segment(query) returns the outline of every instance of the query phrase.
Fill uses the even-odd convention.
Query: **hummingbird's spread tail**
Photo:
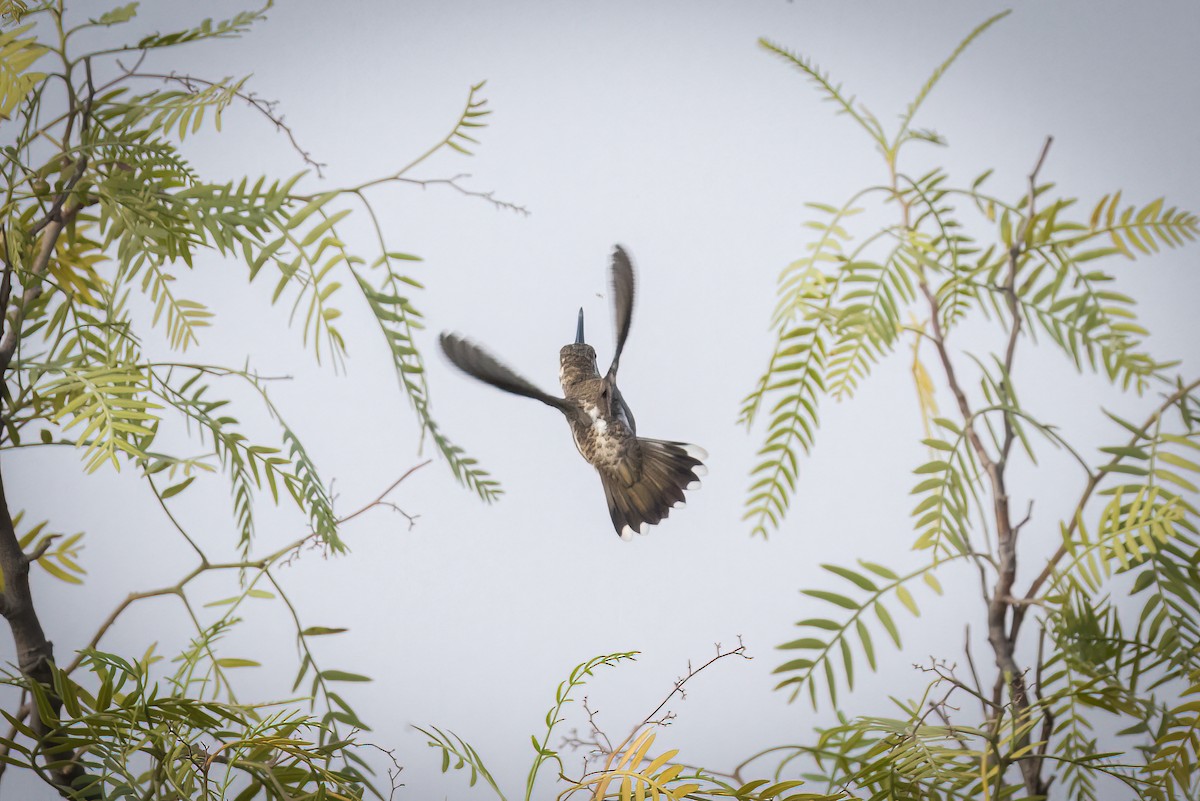
[[[600,474],[614,528],[623,540],[630,541],[634,532],[646,534],[649,527],[667,517],[672,507],[684,501],[684,490],[699,486],[699,477],[707,473],[701,460],[708,456],[702,448],[684,443],[639,438],[638,443],[642,459],[640,477],[629,485],[618,475],[601,470]]]

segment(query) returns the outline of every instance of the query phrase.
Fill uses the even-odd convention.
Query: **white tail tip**
[[[625,541],[631,541],[633,533],[636,533],[640,535],[644,535],[648,534],[651,528],[651,524],[647,522],[641,522],[636,528],[625,524],[620,533],[621,539]]]

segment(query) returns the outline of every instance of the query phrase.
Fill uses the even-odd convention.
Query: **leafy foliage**
[[[0,30],[0,52],[4,52],[4,58],[0,59],[0,117],[9,120],[15,108],[22,103],[29,91],[46,77],[44,73],[36,72],[30,68],[49,50],[34,37],[25,37],[34,26],[24,25],[7,30]]]
[[[975,488],[980,476],[973,452],[967,443],[965,431],[953,421],[946,418],[935,418],[933,422],[944,439],[934,436],[928,437],[922,441],[937,457],[914,470],[918,481],[911,494],[922,497],[912,512],[918,537],[913,546],[917,549],[932,549],[937,557],[947,553],[965,553],[969,551],[971,501],[978,501]]]
[[[429,409],[429,389],[425,379],[423,362],[414,337],[423,328],[422,315],[413,305],[409,297],[412,289],[422,289],[420,282],[402,274],[396,269],[396,263],[419,261],[419,257],[389,249],[377,217],[368,203],[362,199],[373,226],[381,253],[370,269],[382,275],[380,283],[372,283],[361,269],[352,269],[353,275],[389,346],[397,376],[425,432],[429,434],[438,450],[447,460],[456,477],[486,501],[493,501],[503,494],[498,483],[470,457],[441,432]],[[428,153],[396,174],[401,176],[427,156],[443,147],[471,156],[469,148],[478,141],[468,132],[486,125],[486,117],[491,114],[480,94],[484,83],[471,86],[463,111],[449,133]],[[363,199],[361,187],[355,193]]]
[[[817,733],[816,743],[773,747],[750,757],[732,775],[771,758],[776,781],[795,776],[872,799],[1064,798],[1097,801],[1118,791],[1142,799],[1183,799],[1200,792],[1197,678],[1200,674],[1200,553],[1197,549],[1200,381],[1171,373],[1176,364],[1153,357],[1132,297],[1113,288],[1118,274],[1101,266],[1186,245],[1200,237],[1200,217],[1157,200],[1140,206],[1123,203],[1120,191],[1103,196],[1080,218],[1076,199],[1056,196],[1054,185],[1037,180],[1051,144],[1048,140],[1021,198],[1005,202],[986,191],[990,169],[965,187],[939,169],[917,176],[903,172],[899,153],[910,140],[945,145],[935,132],[913,128],[916,112],[948,67],[999,15],[978,26],[930,76],[890,135],[872,112],[808,59],[764,40],[763,47],[793,66],[866,135],[883,155],[888,179],[835,204],[809,204],[816,214],[806,254],[781,272],[771,324],[777,340],[766,369],[742,404],[740,421],[750,426],[766,416],[765,434],[745,504],[753,535],[781,527],[795,493],[803,456],[813,447],[821,398],[848,399],[907,334],[913,335],[913,376],[925,421],[926,459],[915,470],[914,549],[925,560],[905,574],[862,560],[855,568],[823,565],[841,587],[802,590],[807,607],[818,601],[826,610],[798,622],[799,636],[779,647],[795,656],[775,669],[793,701],[805,691],[814,707],[823,693],[835,708],[865,666],[883,672],[875,644],[880,627],[899,648],[902,628],[889,608],[893,598],[918,615],[909,585],[921,576],[940,594],[938,576],[970,564],[980,583],[988,655],[982,659],[968,629],[964,665],[934,657],[920,670],[932,676],[923,699],[896,703],[901,715],[847,717]],[[1121,432],[1093,459],[1070,444],[1057,427],[1021,403],[1012,371],[1019,348],[1042,340],[1077,368],[1095,371],[1116,388],[1152,398],[1147,422],[1137,424],[1109,414]],[[1072,511],[1057,524],[1061,545],[1030,575],[1026,589],[1017,586],[1022,531],[1035,520],[1033,500],[1022,520],[1006,470],[1020,456],[1035,469],[1044,442],[1065,453],[1083,469],[1084,485]],[[977,389],[964,384],[950,340],[965,323],[993,322],[1004,344],[999,353],[968,354],[979,377]],[[957,414],[935,411],[935,379],[921,361],[921,345],[934,350]],[[871,231],[856,224],[860,210],[894,211],[896,222]],[[994,682],[981,678],[979,667],[997,665]],[[1037,656],[1023,652],[1033,639]]]
[[[94,689],[90,690],[62,671],[56,671],[52,689],[35,683],[28,685],[40,722],[53,728],[53,734],[41,740],[48,760],[61,759],[61,755],[79,752],[78,763],[86,772],[73,789],[82,797],[117,798],[149,789],[188,798],[219,799],[236,792],[240,797],[293,798],[300,794],[324,794],[328,797],[360,797],[362,774],[349,767],[337,767],[335,760],[361,746],[353,739],[319,745],[310,738],[323,727],[317,720],[288,710],[223,703],[190,697],[187,685],[164,685],[150,679],[149,665],[99,651],[86,651],[82,662]],[[11,747],[10,765],[37,761],[38,753],[18,740]],[[38,739],[33,727],[5,712],[13,728],[30,740]],[[62,701],[64,716],[54,714],[50,695]],[[9,675],[4,682],[25,687],[24,680]]]
[[[1141,208],[1120,208],[1120,193],[1099,200],[1087,224],[1068,219],[1073,199],[1057,199],[1028,216],[1029,196],[1008,204],[984,193],[987,172],[967,188],[952,187],[940,170],[915,178],[896,169],[901,146],[915,138],[905,126],[889,144],[878,119],[809,62],[764,41],[764,48],[784,55],[882,147],[889,166],[889,184],[859,190],[841,205],[809,204],[818,216],[805,225],[816,233],[806,255],[782,270],[777,287],[777,304],[771,320],[777,342],[766,369],[742,404],[739,421],[752,426],[765,404],[772,403],[759,462],[752,470],[745,515],[755,535],[765,535],[783,522],[795,491],[801,456],[811,449],[817,429],[819,398],[849,399],[877,361],[890,353],[903,332],[920,330],[904,323],[928,291],[936,300],[942,334],[948,334],[973,312],[1004,315],[1012,295],[1027,328],[1044,332],[1076,365],[1102,371],[1113,383],[1142,390],[1167,374],[1141,347],[1146,331],[1137,321],[1131,297],[1107,288],[1114,278],[1091,263],[1117,255],[1151,254],[1164,247],[1177,247],[1200,237],[1200,218],[1157,200]],[[902,222],[869,235],[857,234],[851,225],[868,200],[903,204]],[[993,225],[996,242],[985,249],[967,231],[973,227],[965,212],[981,213],[983,223]],[[931,78],[912,105],[904,125],[951,61],[963,50],[961,46]],[[1008,254],[1017,248],[1017,281],[1006,285]],[[939,524],[930,537],[939,541],[957,521],[949,508],[946,526]],[[1039,199],[1054,188],[1045,184],[1034,191]],[[963,46],[996,20],[997,16],[976,30]]]
[[[1156,740],[1152,756],[1147,765],[1148,773],[1160,782],[1163,789],[1161,796],[1169,799],[1186,798],[1194,785],[1196,768],[1195,756],[1200,749],[1200,701],[1188,700],[1169,710],[1164,716],[1164,729]],[[1200,694],[1200,684],[1193,684],[1184,694],[1185,698]]]
[[[429,730],[418,727],[413,727],[428,738],[428,746],[441,751],[441,769],[443,773],[455,770],[469,769],[469,786],[473,787],[481,776],[502,801],[505,797],[494,779],[486,768],[478,752],[460,737],[452,732],[445,732],[432,725]]]
[[[854,690],[854,639],[872,672],[877,669],[874,641],[866,621],[873,617],[888,635],[897,648],[902,647],[900,631],[883,600],[893,595],[913,616],[920,616],[919,608],[906,584],[919,577],[940,595],[941,588],[931,569],[926,567],[902,576],[881,565],[861,561],[862,572],[834,565],[822,565],[823,569],[867,593],[865,600],[858,601],[844,594],[823,590],[805,589],[802,594],[824,602],[849,615],[845,620],[837,621],[830,618],[808,618],[795,624],[806,635],[779,646],[782,650],[799,651],[805,654],[776,668],[775,673],[794,674],[779,683],[776,688],[793,687],[792,700],[807,688],[813,708],[817,706],[818,684],[824,683],[832,706],[837,707],[837,675],[843,676],[848,689]]]
[[[446,136],[405,166],[362,185],[311,190],[309,172],[214,182],[190,164],[184,149],[193,137],[220,134],[223,114],[236,103],[257,111],[296,144],[273,105],[250,92],[247,79],[142,72],[146,53],[240,36],[251,30],[270,5],[131,40],[126,32],[139,4],[125,4],[88,18],[58,3],[4,3],[6,27],[0,31],[0,119],[4,119],[4,205],[0,216],[1,442],[7,464],[23,449],[70,445],[90,474],[108,466],[140,476],[171,527],[199,561],[172,585],[136,591],[117,607],[73,660],[46,641],[22,579],[26,566],[34,563],[64,582],[78,584],[86,574],[79,560],[82,533],[63,538],[46,521],[21,531],[21,514],[0,526],[0,558],[9,592],[0,604],[14,631],[20,663],[3,681],[32,698],[33,706],[7,713],[12,733],[0,738],[0,771],[24,768],[69,798],[356,798],[389,790],[369,770],[361,737],[369,730],[340,688],[369,678],[325,664],[318,641],[346,629],[304,625],[277,572],[307,551],[345,552],[342,524],[364,510],[387,504],[382,498],[347,516],[336,513],[330,481],[271,395],[269,380],[247,364],[237,368],[181,359],[200,348],[219,308],[180,289],[184,275],[220,257],[242,265],[246,282],[269,282],[271,304],[288,304],[298,340],[317,362],[341,369],[350,344],[341,327],[343,314],[352,310],[372,316],[417,419],[417,441],[428,434],[458,480],[488,502],[501,495],[498,483],[440,430],[432,414],[419,340],[421,314],[414,299],[422,284],[408,273],[420,259],[393,247],[375,212],[374,193],[386,186],[427,185],[411,172],[438,155],[469,155],[490,113],[478,83]],[[248,604],[279,603],[295,625],[298,700],[267,704],[242,703],[235,695],[235,673],[259,665],[253,657],[225,654],[225,639]],[[177,598],[194,638],[168,665],[152,648],[138,661],[96,647],[125,610],[146,598]],[[215,558],[190,534],[173,501],[213,474],[229,482],[239,557]],[[266,555],[259,548],[256,504],[290,498],[307,522],[304,535]],[[242,426],[238,393],[262,404],[274,426],[274,437]],[[234,595],[202,603],[194,581],[216,573],[238,579]],[[359,243],[349,233],[352,222],[365,216],[375,235]],[[501,208],[518,208],[438,178]],[[321,167],[297,145],[298,156],[310,167]]]
[[[676,761],[679,751],[674,749],[651,755],[656,739],[655,721],[645,720],[619,745],[612,747],[603,733],[595,730],[601,741],[591,745],[607,746],[604,765],[577,778],[570,778],[558,751],[549,749],[548,745],[555,729],[563,720],[564,707],[574,701],[573,696],[601,666],[611,667],[636,658],[638,652],[621,652],[595,657],[576,666],[557,689],[554,704],[546,715],[544,735],[531,737],[535,755],[526,785],[524,798],[529,801],[542,768],[551,761],[556,765],[562,788],[556,797],[561,801],[584,794],[593,799],[672,801],[729,798],[745,801],[840,801],[848,796],[840,792],[829,794],[797,792],[803,781],[795,780],[777,781],[757,780],[732,784],[704,771]],[[476,750],[458,735],[436,727],[416,729],[427,738],[427,745],[441,753],[441,772],[467,770],[471,787],[482,777],[501,801],[506,801],[506,797]],[[730,652],[720,653],[713,661],[745,650],[740,648]],[[594,713],[588,711],[590,726],[595,727]],[[685,678],[676,683],[677,691]]]

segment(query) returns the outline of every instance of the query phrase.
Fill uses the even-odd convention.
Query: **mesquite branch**
[[[1024,612],[1024,605],[1014,599],[1013,590],[1018,566],[1017,541],[1020,528],[1029,518],[1014,526],[1006,481],[1006,471],[1015,434],[1012,413],[1004,412],[1003,435],[998,454],[990,453],[973,425],[975,417],[958,377],[947,344],[936,294],[925,281],[919,286],[929,306],[933,341],[948,383],[966,427],[965,432],[990,486],[996,535],[995,580],[989,592],[985,586],[985,602],[987,606],[988,636],[998,670],[993,698],[994,705],[999,708],[1003,688],[1007,687],[1011,701],[1011,712],[1018,726],[1026,732],[1019,735],[1014,745],[1019,751],[1029,744],[1026,721],[1030,712],[1030,703],[1023,671],[1015,656],[1020,617]],[[1021,329],[1021,317],[1016,291],[1017,274],[1031,238],[1036,217],[1037,178],[1053,140],[1048,137],[1029,177],[1028,204],[1024,219],[1008,252],[1008,266],[1003,285],[1010,314],[1010,328],[1005,352],[1002,391],[1011,399],[1010,379]],[[1032,795],[1044,795],[1047,785],[1041,774],[1041,759],[1025,759],[1018,762],[1026,792]],[[1001,711],[992,714],[992,731],[999,730]],[[1005,763],[1001,763],[998,781],[1002,779]]]
[[[27,555],[22,553],[8,513],[0,516],[0,568],[4,570],[5,588],[0,600],[0,608],[14,630],[18,643],[19,666],[24,674],[44,685],[52,684],[52,645],[45,639],[34,611],[28,588],[28,566],[36,557],[36,551]],[[205,573],[216,571],[257,571],[246,583],[245,592],[251,591],[260,580],[265,579],[284,602],[299,631],[303,629],[294,607],[271,568],[284,566],[319,539],[315,533],[310,533],[262,558],[231,562],[214,562],[197,548],[199,563],[172,585],[132,593],[119,603],[101,623],[83,650],[94,649],[128,609],[141,601],[162,597],[177,597],[184,605],[198,632],[203,630],[185,594],[188,585]],[[427,460],[410,468],[372,500],[336,521],[341,525],[375,508],[395,508],[386,497],[416,471],[431,463]],[[73,660],[59,670],[68,676],[83,663],[82,653],[77,653]],[[20,723],[33,712],[30,704],[22,704],[13,717]],[[163,505],[172,524],[194,549],[195,544]],[[37,733],[49,732],[36,715],[31,724]],[[68,783],[79,771],[68,766],[62,778]],[[20,644],[24,642],[45,644],[43,648],[22,650]],[[0,476],[0,503],[4,502],[2,476]],[[12,740],[16,735],[15,727],[5,739]],[[151,482],[155,495],[161,499],[161,495]],[[301,637],[301,647],[307,652],[307,645]],[[236,604],[225,613],[233,614]],[[5,764],[0,761],[0,777]],[[19,636],[17,628],[23,627]]]
[[[88,169],[88,156],[83,151],[75,160],[72,173],[43,216],[31,225],[27,235],[38,244],[25,270],[18,272],[7,235],[4,242],[4,274],[0,287],[0,314],[3,318],[0,328],[0,380],[4,378],[20,343],[22,327],[27,311],[40,295],[60,234],[84,205],[84,201],[74,197],[74,191]],[[29,567],[43,552],[24,553],[16,533],[8,501],[0,474],[0,567],[4,580],[3,594],[0,598],[0,612],[9,624],[16,652],[18,669],[31,682],[48,687],[53,685],[54,645],[46,637],[35,608],[29,581]],[[72,757],[70,750],[50,745],[62,703],[53,692],[47,692],[49,708],[31,719],[31,731],[45,745],[44,754],[49,767],[40,774],[64,796],[75,796],[84,771]],[[85,60],[84,98],[80,100],[73,85],[68,64],[66,82],[70,103],[62,143],[65,150],[71,147],[71,134],[77,127],[81,138],[89,129],[94,92],[89,61]],[[13,274],[21,281],[22,291],[14,297]],[[0,408],[0,426],[8,411]]]

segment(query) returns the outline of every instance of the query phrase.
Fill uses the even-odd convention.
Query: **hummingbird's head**
[[[584,313],[581,307],[578,317],[575,342],[562,347],[560,351],[560,380],[564,388],[584,380],[598,377],[598,370],[596,364],[596,354],[594,349],[584,341]]]

